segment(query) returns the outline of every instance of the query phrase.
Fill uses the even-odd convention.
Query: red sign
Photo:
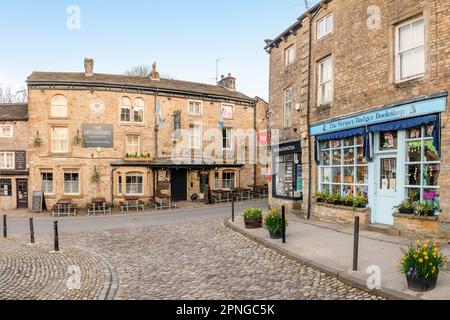
[[[258,141],[260,145],[265,145],[269,143],[269,136],[267,132],[260,132],[258,135]]]

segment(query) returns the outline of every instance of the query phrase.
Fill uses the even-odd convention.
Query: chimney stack
[[[84,62],[85,72],[85,76],[87,77],[91,77],[95,74],[93,72],[94,66],[94,60],[92,59],[86,58]]]
[[[218,85],[223,87],[231,91],[236,91],[236,78],[232,77],[231,73],[230,72],[226,78],[223,74],[221,77],[221,79],[218,83]]]
[[[160,80],[160,74],[157,70],[157,65],[155,61],[152,66],[152,72],[150,74],[150,78],[153,80]]]

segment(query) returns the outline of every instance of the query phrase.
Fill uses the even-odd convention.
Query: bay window
[[[405,179],[406,191],[406,196],[415,201],[425,201],[429,200],[439,204],[439,197],[440,156],[433,142],[433,125],[430,124],[408,130],[406,135],[406,169],[405,171],[406,175]]]
[[[363,137],[361,136],[338,140],[331,140],[320,143],[320,164],[319,171],[320,191],[332,194],[338,194],[342,196],[362,196],[368,199],[368,176],[369,172],[368,168],[368,164],[364,157]]]
[[[129,195],[142,195],[143,193],[143,176],[139,174],[130,174],[126,176],[126,194]]]

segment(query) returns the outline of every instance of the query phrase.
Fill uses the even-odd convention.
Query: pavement
[[[401,237],[391,236],[375,232],[361,231],[359,258],[359,271],[353,273],[353,225],[339,225],[317,221],[309,221],[290,215],[286,244],[282,244],[281,240],[271,240],[267,231],[263,229],[249,230],[245,228],[243,218],[239,216],[234,222],[226,221],[227,226],[261,244],[277,251],[295,260],[306,264],[328,274],[336,276],[340,280],[357,288],[368,289],[368,279],[374,274],[367,271],[380,270],[381,285],[372,292],[391,299],[399,299],[450,300],[450,275],[448,270],[440,273],[438,286],[435,290],[425,293],[416,293],[408,289],[405,276],[399,272],[401,255],[401,249],[406,247],[415,240]],[[444,254],[450,256],[450,249],[447,244],[444,248]]]

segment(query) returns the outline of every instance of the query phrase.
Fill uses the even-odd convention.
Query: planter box
[[[371,217],[371,208],[366,208],[362,209],[330,204],[320,203],[315,203],[312,207],[312,212],[314,217],[320,220],[341,223],[349,224],[353,223],[356,216],[360,216],[360,224],[369,224]]]
[[[154,162],[155,159],[153,158],[125,158],[124,161],[127,162]]]
[[[246,229],[257,229],[262,228],[262,224],[263,224],[262,218],[260,219],[248,219],[244,218],[245,224]]]
[[[399,231],[401,235],[413,237],[434,237],[438,235],[439,228],[438,224],[439,217],[435,216],[431,217],[425,216],[418,216],[406,214],[401,214],[399,213],[394,215],[394,228]]]

